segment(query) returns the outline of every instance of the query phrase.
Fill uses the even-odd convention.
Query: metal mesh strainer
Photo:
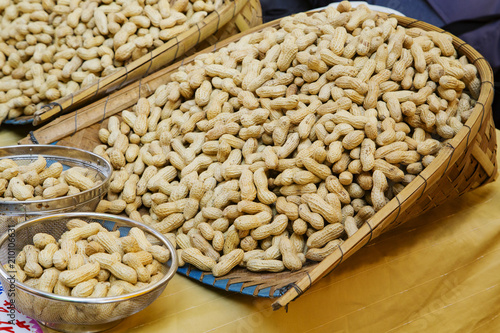
[[[36,216],[74,211],[94,211],[101,198],[107,193],[109,186],[109,181],[112,171],[112,167],[106,160],[99,156],[90,152],[75,148],[51,145],[22,145],[16,146],[0,147],[0,159],[8,158],[13,160],[20,165],[26,165],[36,160],[38,155],[42,155],[47,161],[47,167],[54,162],[58,162],[62,164],[65,169],[76,166],[84,167],[92,171],[89,177],[102,182],[94,188],[79,193],[75,195],[46,200],[28,201],[0,201],[0,233],[6,232],[8,225],[14,225]]]
[[[149,305],[161,294],[177,268],[176,251],[170,242],[160,233],[149,227],[124,217],[97,213],[66,213],[62,214],[39,217],[20,224],[11,229],[0,238],[0,280],[7,294],[12,290],[14,295],[13,302],[18,310],[28,316],[37,320],[44,325],[57,330],[72,332],[96,332],[111,328],[120,322],[124,318],[140,311]],[[170,252],[172,258],[167,264],[163,264],[164,277],[157,283],[135,292],[116,297],[96,298],[83,298],[64,296],[43,292],[32,288],[23,283],[10,281],[8,273],[3,269],[3,265],[14,260],[16,255],[28,244],[32,244],[33,236],[40,232],[48,233],[57,239],[67,230],[66,223],[75,217],[90,222],[98,222],[109,230],[120,230],[121,236],[126,236],[131,227],[137,227],[143,230],[152,243],[166,246]]]

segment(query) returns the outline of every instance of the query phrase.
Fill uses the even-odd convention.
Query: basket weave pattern
[[[329,273],[344,260],[382,233],[424,213],[448,200],[455,198],[466,192],[495,180],[498,174],[498,167],[496,163],[496,135],[491,108],[493,97],[493,77],[491,68],[487,61],[473,48],[452,34],[454,47],[477,67],[481,85],[480,95],[472,114],[464,126],[451,141],[447,143],[432,163],[400,193],[363,225],[358,232],[341,245],[339,249],[326,258],[302,278],[290,285],[284,287],[285,292],[273,305],[273,309],[278,309],[298,297],[314,282]],[[414,27],[446,33],[445,31],[427,23],[410,18],[390,15],[397,18],[399,24],[408,28]]]
[[[300,271],[275,273],[253,273],[243,269],[237,269],[223,278],[215,278],[209,273],[204,273],[192,268],[185,269],[183,273],[205,283],[217,286],[224,289],[260,296],[273,297],[281,296],[273,305],[276,309],[284,306],[301,294],[315,282],[330,272],[342,262],[370,241],[386,231],[422,214],[446,201],[457,197],[464,193],[494,180],[497,175],[496,154],[496,136],[491,107],[493,97],[492,72],[488,63],[479,53],[458,38],[453,37],[454,46],[472,62],[476,65],[482,85],[479,98],[472,114],[466,124],[453,139],[449,141],[432,163],[400,193],[370,219],[351,237],[346,240],[336,251],[319,263],[308,263]],[[58,143],[91,149],[100,143],[96,135],[101,125],[97,124],[77,132],[63,139]],[[443,31],[426,23],[409,18],[395,16],[402,26],[421,28],[425,30]],[[163,84],[169,80],[169,75],[181,65],[192,61],[193,56],[158,73],[149,82],[160,80]],[[128,90],[131,98],[126,102],[129,106],[135,103],[140,92],[140,87]],[[203,52],[208,52],[225,46],[242,36],[234,36]],[[245,34],[271,27],[279,27],[279,21],[274,21],[256,28],[248,30]],[[106,101],[102,101],[95,107],[101,107]],[[46,141],[51,136],[45,136]]]

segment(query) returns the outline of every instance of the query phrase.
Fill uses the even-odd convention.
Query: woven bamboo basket
[[[351,237],[346,240],[336,251],[319,263],[307,263],[300,271],[275,273],[253,273],[243,269],[238,269],[221,278],[214,278],[212,274],[200,271],[191,267],[180,268],[180,272],[204,283],[228,290],[263,297],[279,297],[273,305],[273,309],[279,309],[298,297],[314,283],[329,273],[359,249],[384,232],[420,215],[444,202],[496,179],[497,174],[496,155],[496,136],[491,107],[493,96],[493,78],[491,69],[487,61],[468,44],[453,35],[453,44],[460,54],[466,55],[477,68],[481,82],[481,89],[479,98],[471,116],[459,133],[445,146],[431,164],[401,192],[371,218]],[[33,140],[37,140],[41,143],[56,142],[60,144],[90,149],[100,144],[97,133],[100,127],[105,124],[98,122],[111,113],[116,113],[135,104],[139,96],[149,96],[159,85],[169,81],[169,75],[182,64],[177,63],[144,79],[142,85],[137,83],[112,94],[109,98],[98,102],[61,121],[52,123],[33,133],[31,137],[22,140],[21,143],[29,143]],[[403,27],[414,27],[446,33],[441,29],[420,21],[405,17],[394,16]],[[270,26],[278,26],[278,21],[274,21],[260,27],[248,30],[245,34],[260,30]],[[241,38],[241,34],[218,44],[217,48],[224,46],[235,40]],[[192,62],[193,57],[188,57],[182,63]],[[100,118],[91,120],[90,114]],[[213,47],[205,52],[217,49]]]
[[[225,0],[223,5],[210,14],[203,20],[183,33],[147,54],[120,69],[116,72],[105,77],[99,78],[97,82],[72,94],[63,97],[43,107],[32,116],[24,116],[6,121],[6,123],[17,124],[23,124],[32,123],[36,126],[64,113],[74,110],[100,98],[133,82],[144,78],[187,54],[193,54],[228,37],[245,31],[262,23],[262,14],[259,0]]]

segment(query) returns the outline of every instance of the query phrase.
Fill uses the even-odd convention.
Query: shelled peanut
[[[0,159],[0,201],[15,201],[38,200],[52,199],[65,196],[73,195],[97,186],[101,181],[91,169],[80,167],[70,167],[63,171],[64,167],[60,162],[52,162],[47,168],[47,161],[43,156],[38,155],[37,159],[28,164],[24,159],[19,164],[17,159]]]
[[[93,151],[109,159],[115,169],[107,199],[99,204],[97,211],[126,214],[175,239],[181,267],[186,262],[220,277],[239,265],[255,271],[299,270],[307,260],[320,261],[330,254],[419,174],[435,157],[443,145],[459,131],[472,112],[479,90],[476,68],[463,57],[459,58],[448,35],[398,26],[396,19],[372,11],[362,5],[353,10],[349,2],[341,2],[338,9],[330,8],[315,14],[298,14],[281,20],[279,29],[269,28],[248,35],[213,53],[202,54],[170,75],[169,82],[161,86],[149,98],[141,98],[133,108],[122,112],[121,118],[112,116],[98,134],[103,143]]]
[[[62,234],[59,240],[46,233],[38,233],[33,236],[33,244],[25,245],[22,251],[17,254],[15,265],[5,264],[4,269],[19,281],[36,289],[49,293],[66,296],[83,297],[98,297],[117,296],[137,291],[152,285],[161,280],[165,272],[164,265],[170,258],[170,251],[162,246],[152,243],[142,230],[138,228],[131,228],[127,236],[121,237],[118,231],[110,232],[100,224],[95,222],[89,223],[79,219],[74,219],[67,222],[68,231]],[[35,297],[30,303],[22,304],[23,308],[32,307],[36,313],[51,311],[51,309],[44,309],[44,301]],[[99,307],[100,317],[110,316],[118,305],[114,303],[105,310]],[[54,315],[69,315],[54,311]]]
[[[23,115],[31,115],[40,107],[50,102],[71,94],[95,82],[98,78],[111,74],[117,69],[139,58],[198,23],[222,4],[222,0],[199,0],[190,2],[185,0],[150,0],[146,1],[124,0],[113,1],[75,0],[40,0],[28,2],[5,0],[0,2],[0,87],[0,123],[6,118],[13,118]]]

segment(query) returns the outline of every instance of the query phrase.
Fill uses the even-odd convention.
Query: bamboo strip
[[[495,169],[493,164],[489,159],[487,155],[483,152],[477,143],[473,145],[472,149],[472,153],[476,159],[480,164],[489,176],[490,176],[494,173]]]
[[[463,152],[467,149],[472,149],[472,154],[478,161],[488,175],[487,182],[495,179],[498,171],[496,166],[476,143],[469,144],[469,138],[475,138],[481,128],[488,127],[491,117],[492,89],[486,89],[482,87],[480,97],[473,113],[467,124],[470,129],[464,126],[448,146],[443,149],[435,160],[421,174],[421,179],[418,178],[407,186],[396,198],[392,200],[367,222],[360,230],[340,246],[340,251],[336,251],[322,261],[305,277],[294,284],[299,288],[291,288],[282,296],[271,305],[276,310],[288,304],[301,294],[317,281],[332,270],[345,259],[357,251],[357,246],[364,239],[371,240],[390,228],[394,227],[404,222],[405,220],[396,221],[404,208],[402,203],[413,205],[422,195],[415,195],[423,185],[430,186],[437,184],[446,172],[462,155],[459,151]],[[482,82],[492,82],[493,78],[491,68],[485,59],[471,47],[462,50],[469,58],[476,62]],[[444,31],[443,30],[426,23],[403,17],[395,16],[398,20],[399,24],[408,26],[419,27],[426,30]],[[453,46],[458,47],[465,43],[453,35]],[[493,144],[496,151],[496,140],[493,136]],[[395,211],[398,215],[393,218]],[[497,160],[493,156],[493,161]]]

